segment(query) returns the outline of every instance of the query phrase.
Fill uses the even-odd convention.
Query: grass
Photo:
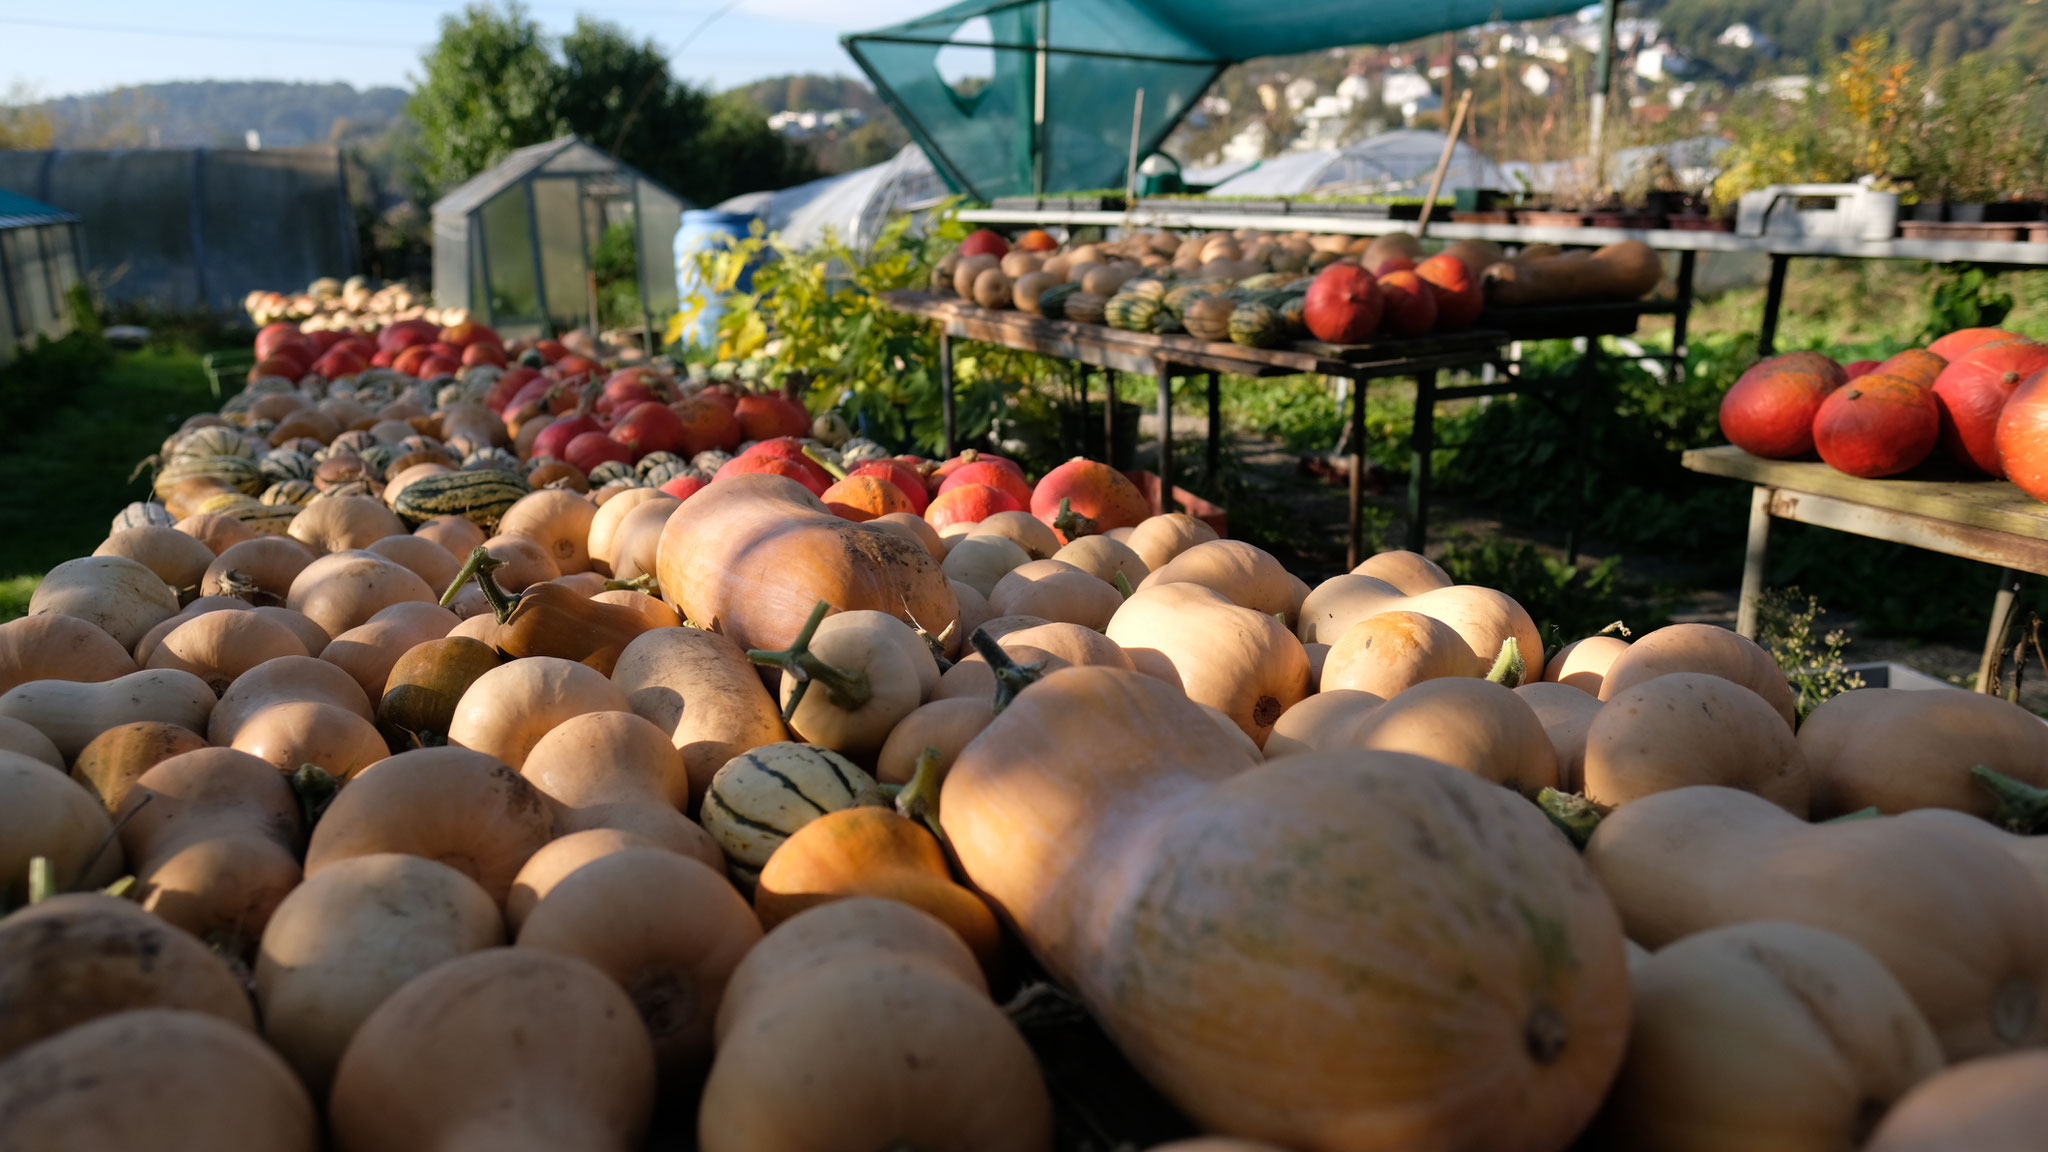
[[[0,447],[0,489],[9,495],[0,505],[0,620],[24,614],[33,586],[48,569],[65,560],[90,554],[106,536],[111,517],[130,501],[149,498],[148,478],[127,479],[138,461],[154,453],[187,416],[216,407],[198,354],[147,350],[117,355],[110,368],[68,395],[50,398],[51,409],[30,432],[13,435]]]

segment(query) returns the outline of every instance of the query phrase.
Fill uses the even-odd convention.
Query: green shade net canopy
[[[1393,44],[1484,23],[1550,17],[1585,8],[1585,0],[1470,0],[1300,0],[1284,6],[1269,0],[967,0],[888,28],[845,36],[841,42],[902,119],[952,190],[977,198],[1122,186],[1130,156],[1136,94],[1145,94],[1136,134],[1141,157],[1156,148],[1226,66],[1245,59],[1359,44]],[[942,72],[948,56],[979,61],[978,73],[948,79]]]

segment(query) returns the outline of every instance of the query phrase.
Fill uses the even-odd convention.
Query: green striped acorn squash
[[[254,458],[256,454],[254,447],[238,428],[219,425],[200,427],[175,439],[167,452],[173,458],[195,456],[226,456]]]
[[[463,516],[490,532],[512,504],[533,490],[523,477],[493,467],[428,475],[406,485],[399,495],[393,509],[408,526],[414,528],[429,519],[444,515]]]
[[[460,468],[467,471],[496,469],[524,476],[544,462],[553,461],[553,457],[538,457],[527,463],[523,463],[512,453],[502,448],[488,447],[473,452],[461,458]]]
[[[1289,339],[1305,339],[1308,334],[1305,319],[1305,295],[1289,294],[1277,310]]]
[[[1056,319],[1066,318],[1066,303],[1069,298],[1081,292],[1081,285],[1074,282],[1064,282],[1047,289],[1039,298],[1039,314],[1045,318]]]
[[[1103,324],[1105,317],[1105,307],[1107,302],[1103,297],[1081,290],[1066,297],[1064,304],[1064,314],[1066,319],[1082,323]]]
[[[1203,340],[1220,342],[1229,340],[1229,319],[1236,305],[1228,296],[1220,293],[1201,298],[1188,306],[1183,315],[1183,323],[1189,333]]]
[[[241,456],[177,456],[163,463],[154,478],[153,491],[160,497],[166,497],[180,482],[191,479],[211,479],[252,496],[261,491],[268,484],[255,460]]]
[[[1228,318],[1229,340],[1240,345],[1257,348],[1271,347],[1281,342],[1285,335],[1284,325],[1273,308],[1261,302],[1249,302],[1236,306]]]
[[[1176,334],[1183,334],[1185,330],[1182,320],[1171,311],[1162,307],[1155,316],[1150,329],[1155,334],[1169,335]]]
[[[1154,301],[1161,301],[1172,286],[1167,281],[1151,275],[1146,275],[1127,281],[1119,290],[1118,295],[1128,294]]]
[[[809,821],[828,812],[845,809],[879,793],[875,780],[846,758],[830,750],[794,741],[762,745],[730,760],[716,772],[703,798],[699,820],[728,858],[735,872],[751,879],[780,844]]]
[[[319,453],[315,453],[316,460],[323,460],[336,454],[347,453],[361,457],[364,452],[379,443],[367,430],[351,429],[340,433]]]
[[[599,463],[586,474],[587,481],[594,488],[622,480],[637,481],[637,474],[632,465],[614,460],[608,460]]]
[[[281,481],[274,483],[264,490],[259,498],[260,502],[267,505],[281,505],[302,506],[311,501],[318,491],[311,481],[294,479]]]
[[[1138,332],[1149,331],[1153,322],[1163,309],[1160,300],[1137,293],[1120,292],[1106,303],[1104,310],[1105,321],[1111,326],[1123,330]]]
[[[1187,309],[1197,301],[1215,293],[1217,289],[1214,284],[1206,282],[1182,283],[1171,289],[1162,300],[1164,307],[1178,317],[1185,319]]]
[[[259,470],[264,478],[274,483],[290,480],[313,480],[318,463],[309,455],[291,448],[278,448],[266,453],[258,462]]]
[[[149,526],[174,527],[177,521],[163,504],[153,501],[136,501],[125,506],[112,520],[109,531],[109,535],[128,528]]]
[[[648,454],[635,463],[634,468],[635,472],[644,477],[650,477],[660,470],[666,470],[671,478],[678,469],[688,468],[688,462],[677,454],[663,451],[657,451]]]
[[[1292,275],[1286,273],[1268,272],[1254,275],[1239,281],[1238,287],[1248,292],[1264,292],[1280,289],[1296,278]]]

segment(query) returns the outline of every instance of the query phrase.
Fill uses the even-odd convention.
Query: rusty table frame
[[[1684,452],[1683,465],[1690,470],[1749,482],[1753,487],[1737,632],[1754,639],[1758,628],[1757,606],[1763,592],[1771,519],[1785,519],[1982,562],[2000,568],[1992,616],[1977,675],[1977,691],[1987,690],[1999,664],[2022,572],[2048,576],[2048,509],[2007,482],[1988,480],[1858,479],[1819,462],[1764,460],[1730,446]]]

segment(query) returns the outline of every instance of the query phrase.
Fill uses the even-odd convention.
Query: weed
[[[1849,644],[1849,634],[1837,628],[1818,633],[1818,622],[1825,613],[1817,597],[1807,595],[1795,586],[1768,591],[1758,602],[1759,641],[1783,669],[1796,694],[1796,709],[1801,720],[1821,704],[1839,694],[1865,686],[1859,674],[1847,671],[1842,657]]]

